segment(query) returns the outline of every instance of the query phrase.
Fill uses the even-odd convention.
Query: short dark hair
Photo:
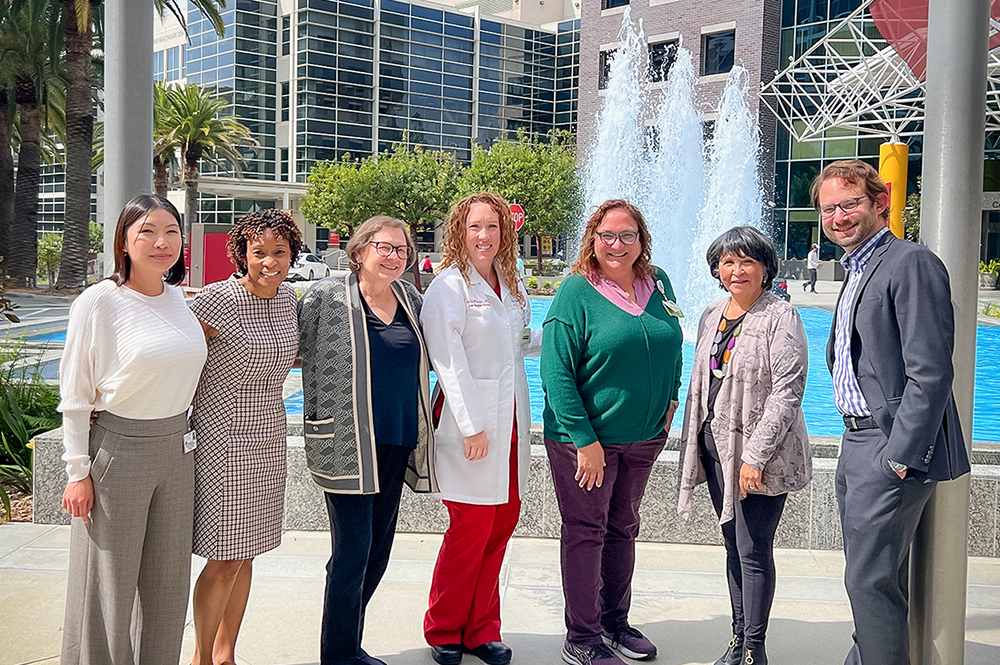
[[[129,280],[131,271],[131,260],[126,251],[128,229],[135,223],[146,218],[153,210],[162,209],[170,213],[176,220],[181,229],[182,250],[176,262],[165,274],[164,280],[167,284],[174,285],[180,284],[186,276],[186,269],[183,248],[183,226],[179,212],[167,198],[153,194],[142,194],[131,199],[124,207],[119,216],[115,231],[113,247],[114,272],[108,279],[112,280],[116,285],[121,286]]]
[[[713,277],[719,280],[720,288],[725,288],[720,280],[719,264],[722,257],[727,254],[750,258],[762,263],[765,268],[765,276],[762,287],[764,291],[770,290],[778,271],[778,260],[776,251],[772,242],[766,235],[754,227],[750,226],[737,226],[726,231],[711,243],[706,256]]]
[[[295,263],[302,248],[302,236],[291,214],[279,209],[263,209],[240,217],[229,231],[227,245],[227,254],[236,266],[239,274],[245,275],[247,271],[247,256],[248,242],[259,238],[266,229],[270,228],[276,237],[288,241],[291,255],[291,264]]]

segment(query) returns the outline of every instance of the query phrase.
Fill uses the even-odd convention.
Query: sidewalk
[[[639,543],[631,618],[661,649],[655,662],[664,665],[712,663],[721,655],[729,638],[729,606],[724,573],[724,550],[716,546]],[[317,662],[325,567],[330,550],[328,532],[285,532],[281,547],[257,559],[253,588],[238,647],[238,665],[303,665]],[[58,664],[65,593],[69,527],[0,523],[0,665]],[[767,644],[770,660],[777,665],[841,665],[851,642],[851,617],[842,582],[843,557],[841,552],[782,550],[777,553],[778,583]],[[501,575],[504,638],[514,651],[514,664],[560,663],[563,629],[558,544],[555,540],[517,538],[512,541]],[[369,607],[364,648],[393,665],[434,665],[420,632],[430,578],[441,535],[398,534],[388,571]],[[994,665],[1000,661],[1000,559],[972,558],[969,563],[966,665]],[[191,662],[193,632],[189,612],[182,663]],[[479,659],[466,655],[464,663],[479,665]]]

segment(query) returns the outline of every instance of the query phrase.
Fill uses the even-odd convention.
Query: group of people
[[[677,411],[682,372],[682,311],[665,270],[651,264],[652,239],[641,211],[625,200],[606,200],[588,218],[577,257],[540,330],[531,328],[531,311],[517,265],[517,233],[505,200],[487,191],[463,198],[449,214],[439,272],[425,294],[399,278],[416,259],[416,249],[403,221],[375,216],[356,228],[346,249],[351,271],[315,283],[299,301],[283,281],[303,242],[290,216],[274,209],[243,216],[232,229],[227,247],[239,273],[200,292],[188,308],[177,286],[184,274],[180,216],[165,198],[138,196],[121,213],[115,235],[115,274],[82,294],[72,306],[61,378],[68,483],[62,504],[73,517],[63,663],[178,663],[193,552],[208,560],[194,588],[195,665],[234,663],[236,640],[249,595],[253,558],[279,545],[285,478],[285,418],[280,388],[291,367],[301,364],[306,462],[325,499],[332,532],[320,642],[322,665],[383,663],[362,649],[365,610],[389,562],[403,485],[442,498],[450,519],[434,568],[423,629],[436,663],[455,665],[468,653],[491,665],[505,665],[513,655],[501,636],[499,571],[519,514],[530,463],[530,401],[523,358],[539,354],[544,397],[544,441],[561,518],[560,553],[567,633],[561,658],[570,665],[621,665],[621,658],[652,659],[658,648],[629,621],[639,506]],[[887,233],[887,189],[871,166],[852,159],[831,164],[816,179],[811,194],[827,238],[844,248],[847,272],[827,350],[836,404],[846,423],[836,483],[847,561],[845,580],[856,622],[850,665],[907,664],[907,555],[921,511],[937,483],[969,472],[969,465],[951,391],[953,322],[947,271],[931,251]],[[689,517],[698,485],[705,482],[725,543],[733,635],[717,665],[766,665],[765,637],[776,581],[772,544],[788,493],[806,486],[813,470],[802,404],[808,367],[807,340],[796,308],[769,292],[779,266],[773,243],[755,228],[730,228],[710,245],[706,264],[726,295],[702,312],[682,425],[678,511]]]

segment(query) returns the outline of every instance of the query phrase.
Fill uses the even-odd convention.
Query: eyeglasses
[[[412,254],[412,250],[408,245],[394,246],[386,242],[373,241],[368,244],[374,245],[375,250],[380,256],[387,257],[391,257],[395,253],[398,258],[404,260],[409,260]]]
[[[639,234],[636,232],[627,231],[619,234],[608,232],[602,232],[597,234],[598,236],[605,245],[613,245],[616,240],[620,240],[623,245],[631,245],[635,243]]]
[[[822,206],[818,206],[817,210],[823,218],[829,218],[833,216],[838,207],[845,213],[850,213],[859,207],[861,201],[869,197],[865,196],[860,197],[854,197],[845,199],[835,204],[830,204]]]

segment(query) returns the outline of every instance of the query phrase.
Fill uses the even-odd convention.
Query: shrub
[[[527,279],[527,285],[526,283],[527,288],[532,289],[538,289],[538,280],[536,276],[532,276]]]
[[[994,301],[990,301],[985,304],[982,308],[980,314],[986,316],[992,317],[996,317],[1000,318],[1000,303]]]
[[[552,282],[548,280],[547,280],[543,283],[542,288],[545,289],[552,289]]]

